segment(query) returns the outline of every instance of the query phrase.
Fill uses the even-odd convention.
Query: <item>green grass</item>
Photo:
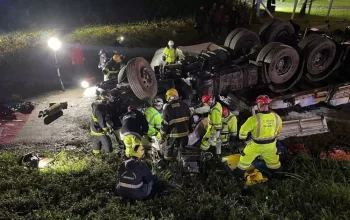
[[[155,185],[158,190],[155,196],[147,200],[131,203],[114,196],[112,191],[115,180],[115,174],[121,159],[115,154],[107,155],[97,158],[84,151],[76,152],[70,151],[57,154],[50,152],[43,152],[44,155],[55,157],[55,163],[51,166],[41,170],[19,167],[16,162],[20,153],[4,152],[0,154],[0,219],[337,219],[346,219],[350,212],[348,208],[350,204],[350,163],[343,161],[322,160],[303,155],[296,157],[288,157],[284,165],[285,171],[300,175],[300,179],[292,178],[281,180],[272,180],[264,184],[256,185],[247,188],[232,179],[218,163],[210,164],[208,178],[204,181],[197,179],[184,179],[176,173],[177,168],[174,164],[166,170],[159,172]]]
[[[333,5],[334,6],[350,6],[350,1],[346,0],[334,0]],[[328,0],[314,0],[313,5],[318,6],[320,5],[329,7],[330,1]],[[295,0],[284,0],[283,4],[284,3],[289,3],[294,4]],[[302,5],[304,1],[303,0],[299,0],[299,5]],[[277,0],[277,2],[276,4],[280,3],[280,0]]]

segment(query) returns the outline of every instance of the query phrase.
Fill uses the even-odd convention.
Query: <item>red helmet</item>
[[[266,95],[259,95],[256,99],[256,104],[266,105],[270,103],[271,101],[271,99]]]
[[[222,107],[222,115],[223,117],[227,117],[229,114],[229,112],[227,108],[226,107]]]
[[[202,103],[207,103],[212,97],[212,95],[210,94],[207,94],[203,95],[201,99]]]

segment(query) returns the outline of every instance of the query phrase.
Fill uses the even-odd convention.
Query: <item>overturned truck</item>
[[[269,95],[272,100],[271,107],[274,109],[287,108],[294,105],[309,106],[322,101],[334,106],[348,103],[350,91],[350,81],[349,28],[342,32],[342,36],[338,38],[332,36],[328,33],[307,30],[301,35],[298,30],[297,25],[275,18],[264,24],[258,34],[246,29],[238,28],[231,32],[227,37],[223,46],[219,46],[213,43],[207,43],[177,48],[181,58],[177,64],[165,65],[161,62],[162,48],[156,52],[150,65],[144,58],[134,58],[120,71],[117,81],[110,81],[102,84],[101,88],[107,89],[117,101],[118,108],[121,114],[129,104],[140,105],[157,96],[162,96],[167,89],[174,87],[178,90],[181,97],[192,106],[198,105],[200,95],[207,93],[212,93],[219,97],[223,103],[232,109],[244,110],[254,108],[254,101],[257,95],[262,94]],[[309,119],[310,131],[302,134],[309,134],[328,131],[323,119]],[[290,126],[296,125],[290,122]]]

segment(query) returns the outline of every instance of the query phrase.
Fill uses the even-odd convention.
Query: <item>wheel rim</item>
[[[318,69],[323,68],[324,68],[325,65],[328,61],[330,57],[329,51],[327,50],[323,50],[315,54],[312,58],[312,63],[314,67]]]
[[[284,30],[280,32],[276,35],[275,40],[277,42],[284,42],[288,41],[289,37],[289,33],[285,30]]]
[[[285,56],[278,60],[278,61],[275,66],[275,69],[278,75],[281,76],[282,76],[289,72],[292,66],[292,59],[290,58],[291,57]]]
[[[141,72],[141,79],[142,83],[145,87],[149,87],[148,88],[153,86],[153,80],[149,70],[147,69],[149,68],[143,68],[143,70]]]

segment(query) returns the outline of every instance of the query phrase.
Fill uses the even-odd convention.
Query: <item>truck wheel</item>
[[[319,38],[321,38],[321,36],[316,34],[312,34],[307,36],[299,42],[298,47],[303,51],[306,46],[312,42]]]
[[[259,35],[262,41],[262,35],[263,37],[264,33],[273,23],[278,22],[279,22],[279,19],[274,19],[276,18],[272,19],[266,22],[261,26],[259,31]]]
[[[134,93],[139,99],[144,100],[149,98],[153,98],[156,96],[158,87],[155,74],[150,65],[145,59],[141,57],[137,57],[129,61],[126,68],[127,78],[131,88]]]
[[[241,55],[245,55],[249,53],[252,47],[253,47],[256,45],[261,45],[260,39],[258,35],[257,34],[253,32],[248,30],[244,30],[235,35],[232,40],[230,44],[230,48],[237,52]]]
[[[271,42],[280,42],[286,44],[291,44],[292,42],[293,36],[295,32],[294,28],[292,24],[286,21],[284,21],[280,19],[275,18],[273,18],[277,20],[269,26],[263,33],[261,37],[264,44],[267,44]]]
[[[278,84],[284,83],[291,79],[297,71],[299,66],[299,55],[297,51],[293,48],[289,46],[285,45],[280,45],[269,51],[267,55],[264,60],[264,62],[269,64],[267,71],[267,76],[271,82]]]
[[[229,33],[225,40],[224,45],[224,46],[229,47],[231,42],[235,35],[237,35],[239,32],[247,30],[248,29],[241,28],[237,28],[235,29]]]
[[[118,74],[118,83],[122,83],[125,82],[126,84],[127,80],[127,75],[125,70],[127,66],[126,65],[122,67]]]
[[[331,65],[335,57],[336,53],[336,47],[335,43],[331,40],[322,37],[318,39],[307,45],[304,55],[305,55],[307,71],[312,75],[317,75],[326,71]]]
[[[273,42],[271,43],[270,43],[263,47],[261,51],[259,53],[257,57],[256,62],[260,62],[264,61],[264,60],[266,56],[272,49],[277,47],[278,46],[283,45],[282,43],[278,42]]]

